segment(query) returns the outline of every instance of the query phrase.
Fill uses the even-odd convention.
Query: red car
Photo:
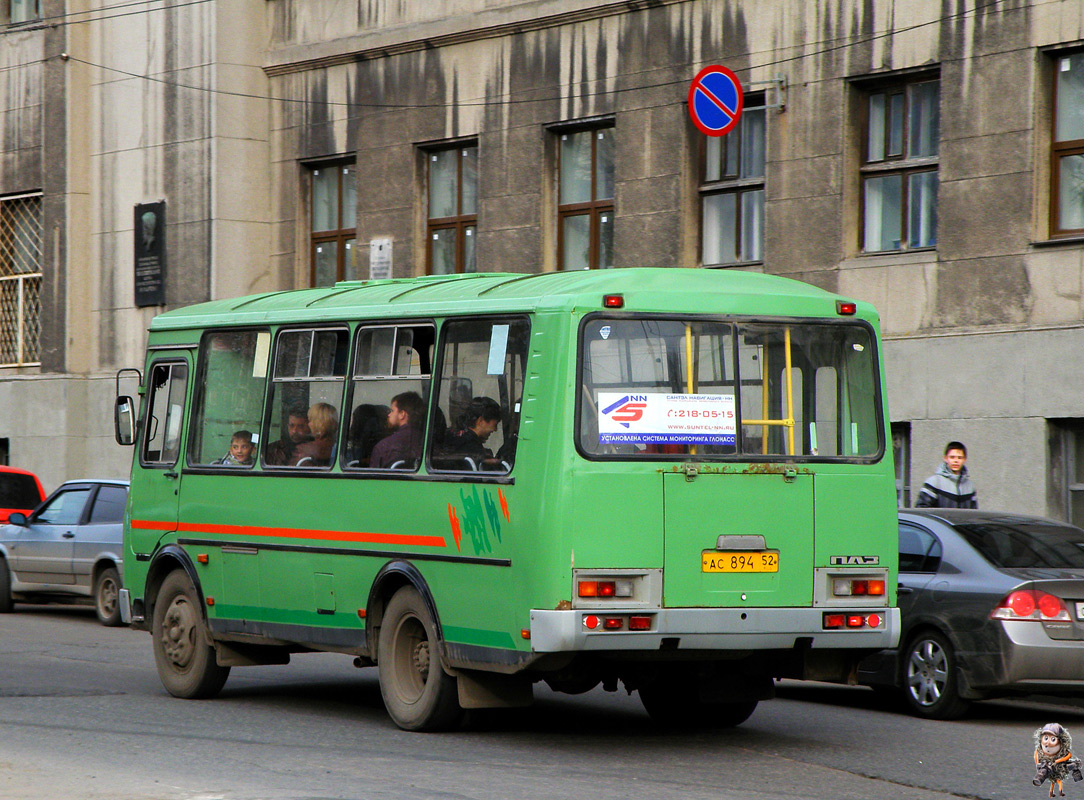
[[[41,484],[36,475],[26,470],[0,465],[0,525],[7,524],[11,513],[18,512],[29,514],[46,498]]]

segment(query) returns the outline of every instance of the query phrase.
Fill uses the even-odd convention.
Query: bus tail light
[[[1016,590],[1007,595],[992,612],[990,617],[996,619],[1055,621],[1072,621],[1068,611],[1062,600],[1054,595],[1038,590]]]
[[[857,304],[852,301],[837,301],[836,306],[837,310],[837,314],[847,316],[856,314],[857,308]]]
[[[624,303],[622,295],[615,294],[613,295],[604,295],[603,302],[603,307],[617,309],[623,308]]]
[[[829,612],[822,615],[822,628],[827,630],[834,629],[859,629],[878,628],[882,627],[883,618],[880,614],[848,613]]]
[[[627,598],[633,596],[633,585],[631,580],[580,580],[578,584],[577,593],[578,597],[599,598]]]
[[[629,620],[629,630],[634,631],[647,631],[651,629],[651,616],[631,616]]]
[[[619,630],[623,628],[624,624],[623,618],[619,617],[607,617],[604,621],[604,628],[607,630]]]
[[[833,595],[838,597],[849,596],[885,596],[885,580],[866,579],[835,578],[833,582]]]
[[[580,581],[578,584],[578,597],[598,597],[598,581]]]

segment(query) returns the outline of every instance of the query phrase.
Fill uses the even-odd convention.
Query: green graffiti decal
[[[469,493],[464,489],[460,489],[460,497],[463,510],[461,524],[464,534],[469,537],[473,545],[475,553],[490,553],[493,549],[490,532],[499,544],[501,539],[500,512],[490,493],[480,494],[478,487],[474,485]]]
[[[483,496],[484,504],[490,527],[494,534],[498,543],[501,542],[501,535],[500,512],[490,492],[486,492]]]

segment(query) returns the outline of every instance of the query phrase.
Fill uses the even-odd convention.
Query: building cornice
[[[326,48],[344,48],[315,57],[297,58],[301,54],[311,54],[314,48],[310,45],[297,45],[270,52],[271,62],[262,68],[269,78],[406,54],[421,51],[510,36],[596,20],[658,7],[688,3],[696,0],[621,0],[586,8],[488,25],[477,25],[480,16],[484,19],[485,15],[466,16],[461,19],[462,29],[444,32],[449,24],[445,21],[423,25],[397,28],[391,31],[380,31],[322,44]],[[433,30],[432,35],[401,38],[405,32],[415,33],[427,27]]]

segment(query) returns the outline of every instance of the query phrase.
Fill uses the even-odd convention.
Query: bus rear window
[[[593,319],[583,327],[579,430],[579,447],[587,456],[644,457],[875,457],[882,447],[876,360],[869,329],[857,324],[777,323],[740,324],[690,319]]]

